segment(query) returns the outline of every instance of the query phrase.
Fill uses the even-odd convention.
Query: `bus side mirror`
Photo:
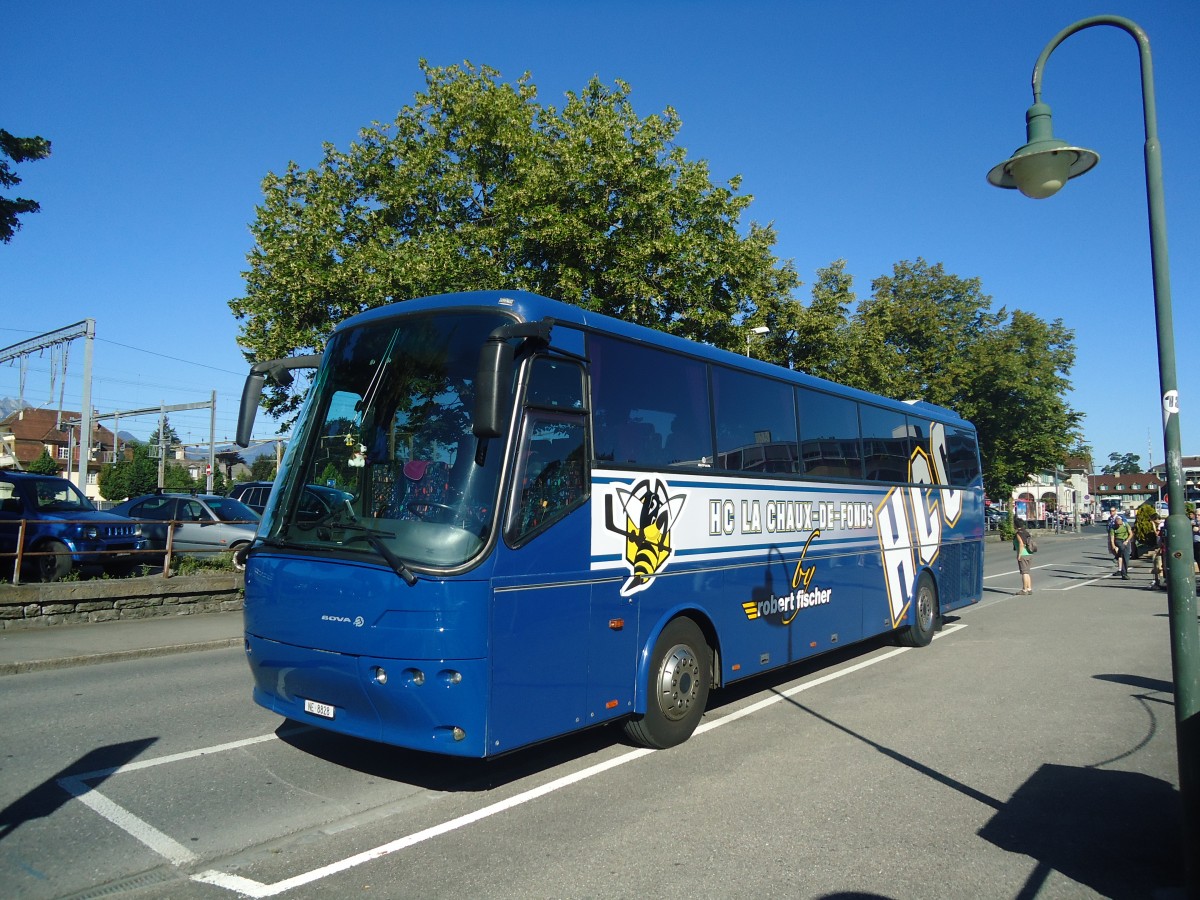
[[[502,436],[510,416],[513,362],[518,352],[507,343],[510,339],[521,338],[541,347],[549,344],[552,322],[549,318],[537,322],[515,323],[498,327],[490,333],[481,349],[475,385],[475,404],[472,431],[479,440]]]
[[[244,448],[249,445],[254,421],[261,398],[263,385],[267,378],[282,386],[286,386],[292,383],[291,370],[302,368],[312,369],[319,367],[321,355],[306,355],[262,362],[253,365],[244,385],[239,413],[236,440],[237,444]]]
[[[501,436],[509,418],[510,396],[512,374],[513,350],[502,337],[497,337],[494,332],[485,342],[480,354],[476,380],[475,406],[473,420],[473,433],[478,438],[494,438]]]

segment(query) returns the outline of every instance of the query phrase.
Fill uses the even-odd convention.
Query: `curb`
[[[235,637],[192,643],[114,651],[70,657],[23,661],[8,663],[0,663],[0,676],[7,676],[47,670],[68,668],[141,658],[171,655],[181,653],[230,648],[241,644],[245,638]]]

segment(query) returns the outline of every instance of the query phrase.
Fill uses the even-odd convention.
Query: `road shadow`
[[[289,746],[334,765],[376,778],[418,786],[433,791],[467,793],[488,791],[546,770],[602,752],[622,742],[621,725],[607,724],[551,740],[545,743],[484,759],[466,759],[407,749],[359,738],[351,737],[293,722],[286,722],[276,730],[276,736]]]
[[[63,782],[78,785],[82,776],[87,776],[86,782],[93,787],[110,777],[117,769],[135,759],[156,742],[159,738],[147,738],[94,748],[70,765],[56,773],[0,811],[0,841],[5,838],[26,822],[50,816],[78,794],[69,790]]]
[[[1009,799],[979,832],[980,837],[1009,852],[1024,854],[1037,862],[1017,898],[1035,898],[1053,869],[1108,898],[1151,898],[1165,886],[1183,884],[1179,831],[1182,809],[1178,792],[1168,782],[1140,773],[1044,763]]]
[[[1038,895],[1054,870],[1110,899],[1161,897],[1162,889],[1183,884],[1182,851],[1179,832],[1183,809],[1178,792],[1171,784],[1146,774],[1089,767],[1043,764],[1004,802],[894,749],[873,740],[791,698],[783,698],[792,706],[934,781],[995,810],[995,814],[977,834],[1003,850],[1028,856],[1037,863],[1015,898],[1030,900]],[[1110,680],[1126,676],[1102,676]]]

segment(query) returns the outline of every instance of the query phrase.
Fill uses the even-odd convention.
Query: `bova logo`
[[[945,427],[933,422],[930,429],[931,455],[921,448],[914,451],[909,461],[909,479],[915,486],[892,488],[877,508],[875,517],[884,568],[892,625],[897,628],[905,617],[915,591],[918,569],[932,564],[938,555],[944,527],[954,527],[962,513],[964,492],[936,487],[949,484]],[[928,488],[919,485],[935,485]]]
[[[650,587],[655,575],[664,569],[671,554],[671,529],[678,517],[687,497],[683,494],[670,495],[668,484],[660,479],[645,479],[628,488],[617,486],[616,493],[623,514],[624,524],[622,528],[616,524],[611,493],[605,497],[606,529],[623,537],[625,541],[625,561],[632,572],[620,589],[621,596],[628,596]]]

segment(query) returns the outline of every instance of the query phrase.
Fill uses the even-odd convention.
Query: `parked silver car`
[[[231,554],[235,568],[240,572],[245,566],[245,554],[256,532],[259,515],[240,501],[218,495],[163,494],[146,495],[123,502],[114,508],[111,512],[141,521],[143,533],[153,549],[165,551],[169,526],[174,523],[171,551],[190,555]]]

